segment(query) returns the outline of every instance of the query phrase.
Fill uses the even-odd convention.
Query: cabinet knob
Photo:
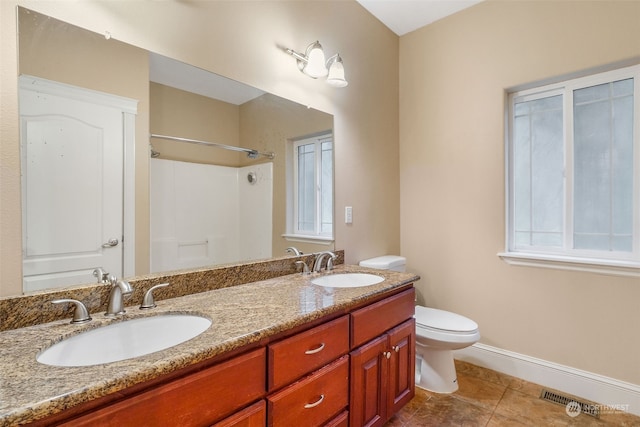
[[[306,351],[305,352],[306,355],[310,355],[318,353],[324,349],[325,347],[325,343],[321,343],[319,346],[313,349],[310,349]]]
[[[391,355],[391,352],[385,352],[387,351],[383,352],[383,356],[387,358],[388,359],[390,359]]]
[[[393,350],[397,353],[399,352],[400,348],[400,347],[396,345],[397,346],[393,346]]]
[[[308,409],[313,408],[319,405],[323,401],[325,397],[324,395],[320,395],[319,399],[315,402],[306,404],[304,406],[305,409]]]

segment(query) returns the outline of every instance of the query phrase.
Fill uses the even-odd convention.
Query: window
[[[332,135],[328,133],[291,142],[292,173],[290,177],[290,184],[289,199],[291,204],[288,236],[290,235],[318,240],[332,240],[333,236],[333,142]]]
[[[514,92],[509,95],[508,114],[509,119],[507,148],[508,176],[507,254],[499,254],[508,261],[516,259],[534,259],[559,263],[608,266],[626,274],[640,274],[640,143],[638,139],[639,114],[638,99],[640,66],[636,66],[546,86]]]

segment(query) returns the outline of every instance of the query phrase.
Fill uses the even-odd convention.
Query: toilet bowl
[[[420,306],[416,306],[414,317],[416,321],[416,386],[438,393],[451,393],[457,390],[458,386],[453,354],[453,350],[465,348],[475,343],[480,339],[480,335],[477,323],[463,316],[447,311]],[[406,258],[392,254],[361,261],[359,265],[370,268],[392,270],[401,272],[405,271]]]
[[[415,306],[416,330],[416,386],[431,391],[439,393],[452,393],[458,389],[457,377],[454,363],[453,350],[465,348],[475,343],[480,339],[480,335],[477,323],[472,320],[457,314],[442,310],[420,306]]]

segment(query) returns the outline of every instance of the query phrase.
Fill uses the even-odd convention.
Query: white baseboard
[[[614,405],[619,409],[622,404],[629,413],[640,416],[640,386],[600,375],[543,360],[476,342],[473,346],[454,351],[454,357],[459,360],[490,369],[534,383],[560,391],[603,405]]]

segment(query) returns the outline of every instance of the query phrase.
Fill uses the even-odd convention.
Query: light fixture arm
[[[296,58],[299,71],[304,73],[304,70],[305,66],[309,63],[308,59],[305,55],[288,48],[287,47],[286,52],[295,58]]]
[[[308,63],[308,60],[305,55],[297,52],[289,48],[286,48],[286,52],[290,55],[297,59],[299,61],[301,61],[305,63],[305,64]]]

